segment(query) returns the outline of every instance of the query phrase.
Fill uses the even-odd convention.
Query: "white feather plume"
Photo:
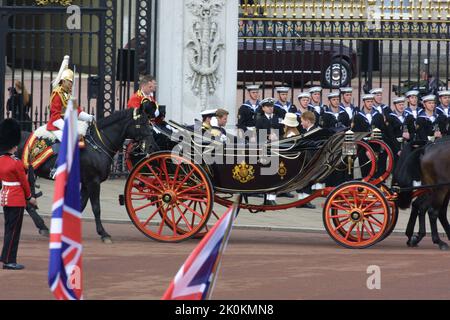
[[[58,86],[60,81],[61,81],[62,73],[69,67],[69,63],[70,57],[67,55],[66,55],[63,60],[59,71],[57,76],[53,82],[52,83],[53,89],[54,89]]]

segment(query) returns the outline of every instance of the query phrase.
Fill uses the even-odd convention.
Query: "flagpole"
[[[229,222],[225,233],[226,237],[222,242],[219,251],[218,256],[212,270],[212,278],[206,294],[206,300],[211,300],[218,274],[221,264],[222,255],[227,245],[233,223],[239,212],[240,206],[242,200],[242,196],[240,193],[236,198],[232,206],[231,213],[233,216]]]

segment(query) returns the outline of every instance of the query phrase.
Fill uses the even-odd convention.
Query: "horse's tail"
[[[397,185],[401,188],[407,188],[412,187],[414,180],[420,180],[420,158],[424,151],[424,147],[414,148],[411,143],[405,145],[399,158],[394,175],[394,180]],[[400,192],[398,198],[397,203],[400,208],[405,209],[409,207],[411,203],[413,191],[412,190],[408,191],[404,191]]]

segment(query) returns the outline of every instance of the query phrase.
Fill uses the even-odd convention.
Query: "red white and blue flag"
[[[49,269],[48,280],[50,288],[57,300],[82,300],[82,249],[81,238],[80,169],[77,124],[77,110],[73,108],[73,102],[70,100],[65,115],[65,124],[63,132],[63,137],[57,161],[57,168],[55,181],[54,196],[51,225]]]
[[[213,227],[199,244],[193,251],[180,269],[162,298],[164,300],[203,300],[208,299],[211,295],[215,278],[217,275],[221,257],[226,247],[230,235],[233,222],[237,214],[238,206],[235,204],[229,208],[225,214],[221,218]]]

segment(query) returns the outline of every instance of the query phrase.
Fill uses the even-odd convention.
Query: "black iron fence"
[[[450,13],[450,2],[436,1],[408,1],[400,0],[368,1],[261,1],[241,0],[239,25],[238,82],[244,87],[248,84],[262,84],[265,94],[275,95],[274,88],[279,85],[286,85],[298,89],[291,92],[293,101],[298,91],[302,91],[313,85],[320,85],[329,90],[350,85],[355,89],[355,104],[359,103],[362,94],[375,87],[385,88],[385,103],[390,103],[394,96],[401,95],[411,89],[419,89],[422,94],[441,89],[447,89],[450,78],[450,23],[446,20]]]
[[[139,75],[155,73],[154,63],[156,54],[155,40],[156,30],[156,0],[93,0],[51,1],[46,5],[39,5],[37,0],[0,0],[0,119],[7,117],[17,118],[25,130],[31,131],[47,123],[49,115],[49,100],[52,87],[51,83],[57,75],[61,63],[65,55],[70,55],[70,69],[76,69],[75,93],[81,106],[88,112],[96,115],[98,119],[126,107],[128,99],[138,87]],[[118,173],[124,172],[123,157],[120,153],[114,171]],[[66,7],[70,2],[74,7]]]

